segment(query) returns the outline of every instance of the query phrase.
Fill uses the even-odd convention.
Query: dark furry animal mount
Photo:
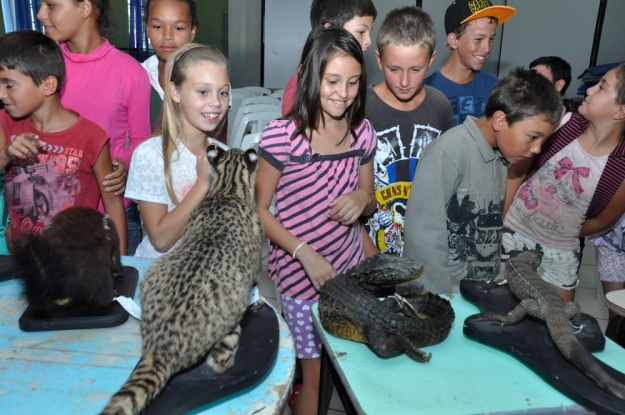
[[[510,353],[520,360],[555,388],[576,402],[602,415],[625,415],[625,405],[624,401],[612,395],[600,387],[565,358],[555,345],[544,321],[533,317],[528,317],[514,324],[501,326],[490,321],[484,320],[484,315],[505,314],[516,308],[519,302],[507,284],[494,287],[489,290],[485,289],[483,281],[473,281],[463,280],[460,284],[460,291],[463,296],[477,305],[484,313],[468,317],[464,323],[464,334],[476,340]],[[590,353],[603,350],[605,341],[597,322],[592,316],[582,313],[582,323],[585,327],[581,332],[576,334],[577,339]],[[621,383],[625,383],[625,374],[617,371],[592,356],[590,357],[610,376]]]
[[[17,277],[23,280],[24,293],[29,305],[29,309],[33,318],[48,318],[65,317],[70,309],[75,317],[96,315],[103,309],[111,304],[115,295],[114,284],[116,280],[124,276],[120,258],[119,237],[112,221],[106,216],[94,209],[83,207],[73,207],[62,211],[52,218],[40,236],[29,235],[17,242],[14,251],[14,258],[20,271]]]

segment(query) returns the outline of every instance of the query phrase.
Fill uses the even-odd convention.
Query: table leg
[[[319,387],[318,415],[325,415],[328,404],[328,374],[331,376],[344,409],[347,415],[356,415],[357,413],[345,388],[324,346],[322,347],[321,354],[320,380]]]

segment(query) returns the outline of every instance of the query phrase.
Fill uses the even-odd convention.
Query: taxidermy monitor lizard
[[[536,271],[541,262],[543,252],[534,250],[524,252],[517,257],[509,259],[506,264],[504,272],[483,287],[489,289],[507,279],[510,289],[521,302],[505,316],[493,314],[486,314],[474,321],[487,321],[492,320],[499,321],[503,325],[515,324],[523,319],[527,314],[545,321],[549,333],[555,345],[565,358],[599,386],[620,399],[625,399],[625,385],[618,382],[607,374],[578,340],[575,335],[569,320],[577,325],[581,324],[581,315],[578,303],[571,302],[564,304],[559,294],[546,282],[538,275]]]

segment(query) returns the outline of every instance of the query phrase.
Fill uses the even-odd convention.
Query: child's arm
[[[580,231],[580,237],[583,237],[605,231],[611,228],[621,217],[625,212],[625,181],[624,181],[614,195],[608,204],[600,213],[596,218],[588,219],[584,222]]]
[[[350,225],[356,221],[361,215],[367,216],[373,213],[377,203],[374,194],[374,184],[373,159],[359,167],[359,185],[357,190],[339,196],[329,204],[330,210],[328,215],[332,219],[345,225]]]
[[[532,157],[516,163],[509,168],[504,206],[502,212],[502,216],[504,218],[518,190],[530,169],[535,157]]]
[[[363,244],[365,259],[376,254],[380,252],[378,248],[374,243],[371,238],[364,225],[365,224],[361,224],[360,229],[361,227],[361,232],[363,240]]]
[[[105,180],[102,184],[105,188],[105,192],[114,192],[115,196],[121,195],[125,192],[127,172],[126,164],[122,158],[115,157],[111,157],[112,163],[112,173],[106,176]]]
[[[457,190],[461,179],[461,170],[444,151],[438,150],[425,155],[420,158],[414,178],[406,210],[404,230],[405,243],[403,256],[420,261],[424,265],[425,273],[417,282],[424,283],[424,290],[439,293],[451,293],[451,280],[448,261],[449,251],[447,221],[447,207],[451,198]]]
[[[295,250],[303,242],[289,232],[272,214],[269,209],[281,172],[262,157],[259,160],[259,165],[256,180],[256,203],[258,212],[265,228],[266,237],[292,255]],[[308,245],[304,243],[296,253],[296,258],[301,264],[316,290],[319,291],[325,281],[336,276],[336,270],[327,260]]]
[[[122,197],[116,195],[111,193],[107,193],[103,184],[104,177],[112,172],[112,168],[109,144],[108,141],[103,147],[93,167],[93,171],[99,187],[105,211],[114,223],[120,239],[120,251],[123,256],[127,253],[127,226],[124,203]]]
[[[165,252],[174,246],[175,243],[181,238],[191,213],[207,195],[209,190],[209,186],[210,166],[204,151],[197,158],[196,171],[197,169],[197,179],[187,194],[174,209],[169,212],[166,204],[137,200],[145,228],[149,236],[151,242],[155,249],[160,252]]]

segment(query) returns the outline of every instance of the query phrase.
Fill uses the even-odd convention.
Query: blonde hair
[[[213,46],[208,46],[195,43],[188,43],[177,50],[167,59],[164,76],[165,95],[163,103],[162,120],[161,125],[152,136],[162,136],[162,147],[164,162],[164,172],[168,196],[177,206],[179,202],[175,194],[172,183],[171,164],[175,157],[179,157],[177,149],[177,140],[184,134],[182,120],[183,115],[179,104],[173,100],[169,84],[173,83],[179,89],[189,77],[193,66],[199,62],[206,61],[214,63],[222,67],[227,73],[228,69],[227,60],[221,52]],[[225,122],[225,116],[221,123]],[[222,126],[220,124],[216,130]]]

